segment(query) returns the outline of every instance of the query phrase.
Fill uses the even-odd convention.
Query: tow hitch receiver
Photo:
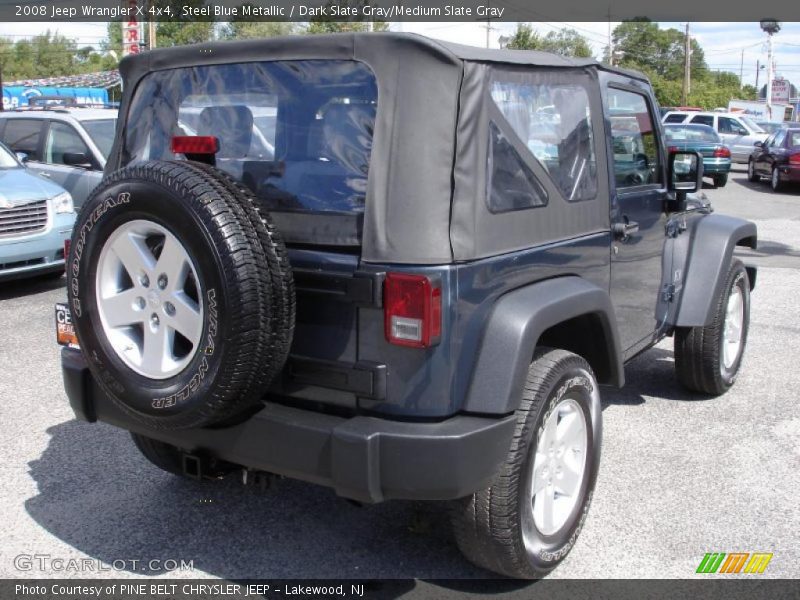
[[[181,455],[182,463],[182,470],[184,475],[189,478],[197,480],[210,479],[222,479],[231,468],[225,468],[223,464],[213,458],[197,454],[185,453]]]

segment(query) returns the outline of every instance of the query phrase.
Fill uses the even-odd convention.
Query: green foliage
[[[525,50],[541,50],[541,46],[542,40],[540,35],[534,30],[530,24],[526,23],[518,23],[514,34],[506,47],[510,49]]]
[[[112,58],[96,52],[93,47],[78,48],[75,41],[48,30],[45,34],[35,36],[29,40],[20,40],[15,43],[10,40],[0,38],[0,65],[4,81],[53,77],[93,72],[114,68],[116,63]]]
[[[622,23],[614,29],[612,36],[614,45],[616,65],[641,71],[649,77],[660,106],[683,106],[683,85],[685,58],[685,33],[674,28],[664,29],[646,19],[635,19]],[[730,99],[748,99],[754,96],[754,88],[747,86],[742,88],[740,78],[733,72],[709,72],[702,48],[693,38],[690,43],[690,92],[688,98],[688,105],[708,109],[727,106]]]
[[[558,31],[550,31],[545,37],[534,31],[529,23],[518,23],[516,31],[506,47],[510,49],[529,50],[536,50],[555,53],[563,56],[576,57],[592,57],[592,52],[588,40],[574,29],[564,28]]]

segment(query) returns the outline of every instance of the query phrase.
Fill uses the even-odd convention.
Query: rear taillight
[[[671,153],[675,153],[679,151],[680,149],[676,146],[670,146],[668,147],[668,151],[671,155]]]
[[[388,273],[384,285],[384,301],[385,333],[387,341],[393,344],[419,348],[428,347],[437,343],[441,333],[441,287],[425,276],[396,273]]]
[[[65,238],[63,247],[65,260],[68,258],[70,249],[71,241],[70,239],[66,239]]]
[[[171,151],[176,154],[214,155],[219,149],[219,142],[217,137],[213,136],[173,136],[171,140]]]
[[[790,165],[799,166],[800,166],[800,153],[796,153],[791,155],[790,154],[788,161]]]
[[[722,147],[718,147],[714,150],[713,157],[718,158],[731,158],[731,152],[727,147],[723,146]]]

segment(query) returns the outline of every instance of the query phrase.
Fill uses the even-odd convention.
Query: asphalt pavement
[[[463,560],[451,538],[444,505],[397,501],[360,508],[317,486],[283,479],[266,491],[242,487],[236,479],[201,483],[173,477],[152,467],[138,453],[127,434],[108,425],[80,423],[73,418],[63,390],[54,331],[53,303],[65,299],[64,281],[0,283],[0,521],[0,577],[168,577],[237,579],[249,577],[459,578],[492,577]],[[797,394],[800,384],[800,189],[774,195],[766,184],[748,184],[744,170],[736,170],[725,188],[705,190],[717,211],[753,219],[759,227],[760,249],[740,254],[759,269],[744,367],[734,389],[720,398],[704,399],[682,390],[674,376],[671,339],[644,354],[626,367],[627,385],[623,390],[604,389],[604,434],[602,463],[592,507],[577,545],[552,578],[690,578],[706,552],[770,552],[775,554],[763,577],[800,577],[800,414]],[[96,572],[68,570],[70,559],[86,559]],[[182,561],[192,569],[166,571]],[[431,592],[436,582],[417,584]],[[50,559],[24,559],[36,555]]]

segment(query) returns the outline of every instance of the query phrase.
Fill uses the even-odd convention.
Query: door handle
[[[39,175],[46,178],[51,178],[51,174],[47,172],[41,171],[40,170]]]
[[[633,234],[639,232],[639,226],[638,222],[630,221],[628,221],[626,217],[624,222],[617,222],[612,225],[612,231],[615,238],[624,240]]]

